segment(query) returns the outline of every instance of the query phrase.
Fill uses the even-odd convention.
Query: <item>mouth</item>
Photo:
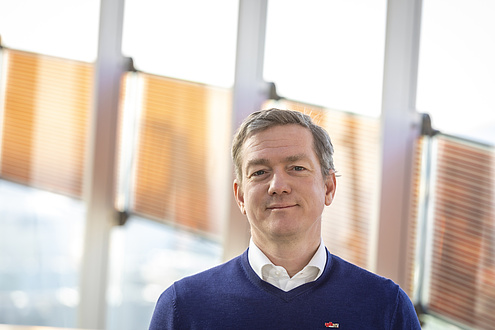
[[[289,205],[272,205],[266,208],[269,210],[282,210],[292,208],[296,206],[296,204],[293,204]]]

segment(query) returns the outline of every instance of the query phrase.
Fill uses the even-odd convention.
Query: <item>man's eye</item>
[[[255,172],[250,176],[259,176],[265,174],[265,171],[263,170],[259,170]]]
[[[294,170],[297,171],[303,171],[306,169],[304,167],[300,166],[294,166]]]

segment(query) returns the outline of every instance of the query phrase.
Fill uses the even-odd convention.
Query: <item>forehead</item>
[[[311,157],[316,157],[313,146],[313,137],[309,129],[298,125],[292,125],[275,126],[262,131],[251,134],[246,140],[243,146],[244,162],[252,158],[272,158],[277,156],[288,157],[297,154],[306,154]]]

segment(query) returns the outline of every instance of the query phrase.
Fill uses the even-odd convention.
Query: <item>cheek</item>
[[[310,191],[306,191],[305,194],[307,196],[313,196],[313,198],[311,198],[312,203],[316,205],[324,205],[326,201],[326,190],[324,186],[322,187],[319,183],[318,185],[314,185],[312,190]]]
[[[255,188],[251,188],[247,189],[246,190],[244,194],[244,200],[246,209],[250,210],[258,208],[262,205],[263,195],[264,197],[263,190],[258,187]]]

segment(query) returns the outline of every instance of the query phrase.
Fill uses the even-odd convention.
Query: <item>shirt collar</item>
[[[248,259],[250,264],[252,268],[259,277],[263,280],[262,270],[265,265],[271,265],[275,266],[268,258],[256,245],[251,238],[250,241],[248,253]],[[317,274],[316,279],[321,275],[325,267],[327,260],[327,255],[325,247],[321,238],[320,240],[320,244],[316,252],[310,261],[305,267],[313,266],[319,269],[318,276]]]

